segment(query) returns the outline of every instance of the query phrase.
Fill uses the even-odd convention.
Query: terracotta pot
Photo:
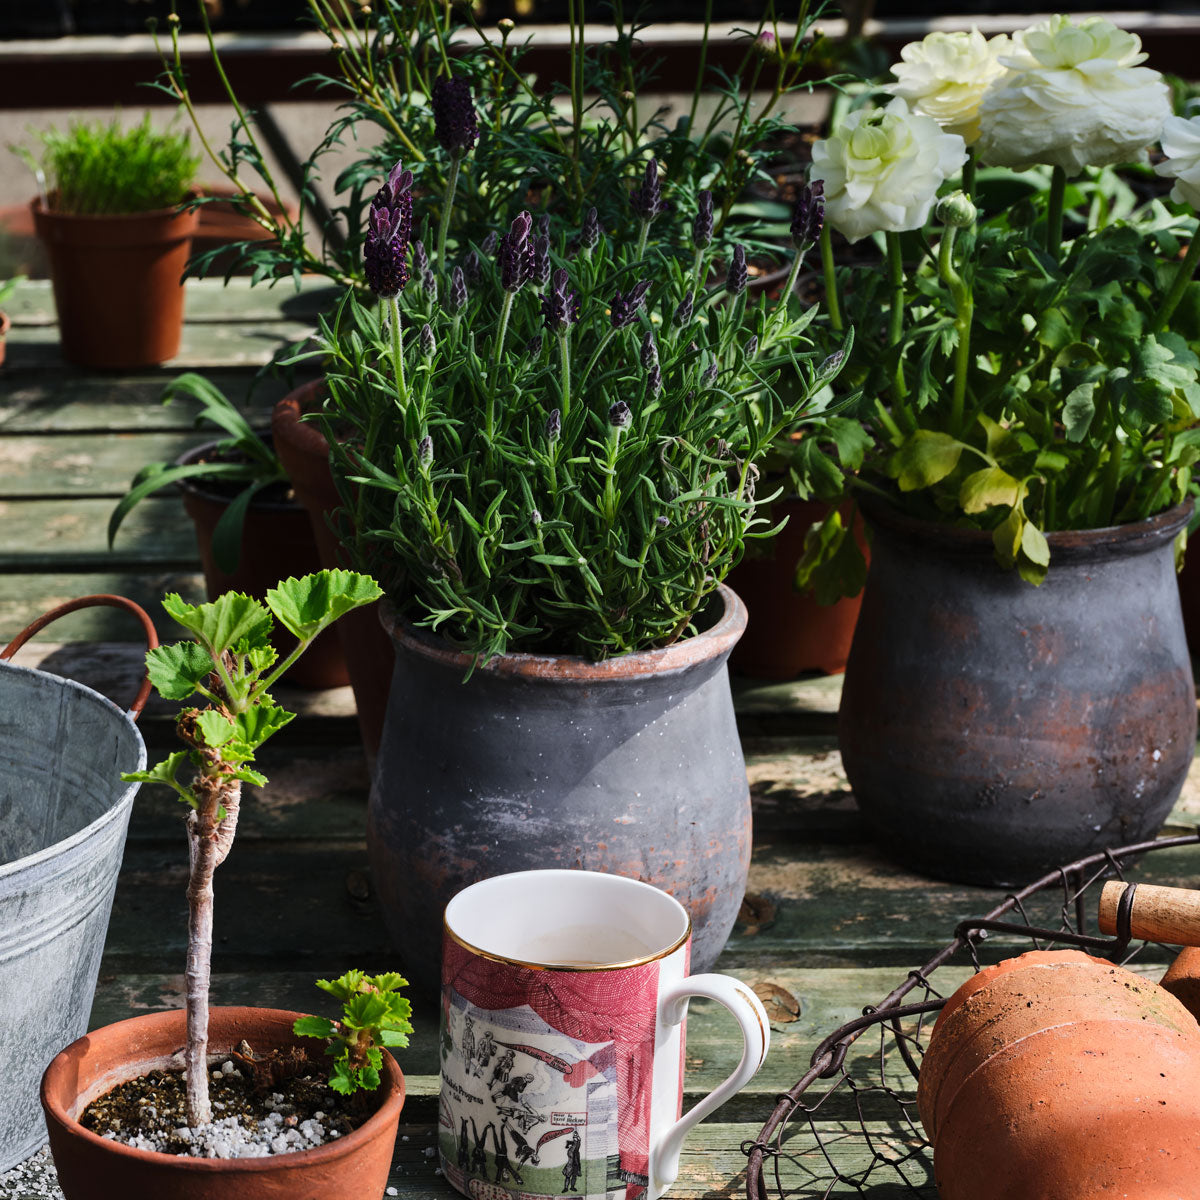
[[[791,497],[772,503],[768,518],[773,524],[786,515],[788,520],[783,530],[766,544],[766,554],[747,553],[726,581],[746,603],[749,617],[747,631],[730,658],[731,670],[738,674],[767,679],[793,679],[806,672],[841,673],[845,668],[861,603],[861,594],[830,605],[819,605],[811,591],[799,592],[794,585],[795,568],[802,555],[808,528],[826,517],[830,506],[822,502]],[[861,518],[855,515],[855,534],[862,548],[867,553]]]
[[[1100,1195],[1156,1200],[1193,1195],[1200,1166],[1200,1092],[1200,1026],[1175,998],[1154,983],[1110,963],[1075,951],[1031,952],[983,970],[954,994],[938,1019],[921,1067],[917,1103],[926,1132],[934,1146],[934,1169],[940,1200],[1091,1200]]]
[[[1193,1016],[1200,1022],[1200,947],[1184,946],[1160,981],[1160,986],[1174,995]]]
[[[11,328],[11,320],[6,313],[0,312],[0,365],[4,364],[6,353],[6,342],[7,336]]]
[[[404,1077],[390,1054],[385,1053],[380,1108],[354,1132],[324,1146],[291,1154],[249,1159],[191,1158],[135,1149],[85,1130],[76,1119],[91,1101],[118,1085],[156,1068],[181,1067],[186,1013],[177,1010],[135,1017],[91,1032],[55,1056],[42,1079],[41,1098],[58,1179],[66,1200],[126,1200],[155,1197],[172,1200],[379,1200],[386,1186],[405,1089]],[[299,1047],[311,1054],[316,1043],[292,1034],[292,1023],[301,1014],[269,1009],[218,1006],[210,1011],[211,1060],[225,1056],[244,1038],[257,1050]]]
[[[382,612],[394,644],[396,667],[369,805],[367,837],[375,889],[407,978],[430,995],[438,994],[442,909],[464,886],[502,873],[543,868],[587,869],[638,878],[663,888],[687,908],[693,923],[692,971],[707,972],[727,942],[745,892],[752,833],[748,782],[728,683],[727,658],[746,625],[746,610],[734,593],[722,586],[715,595],[704,631],[665,648],[616,656],[599,662],[566,655],[511,653],[480,663],[436,636],[397,621],[386,604]]]
[[[197,212],[172,209],[129,215],[76,215],[47,210],[37,197],[31,203],[36,229],[48,251],[63,355],[70,362],[86,367],[124,369],[158,364],[177,355],[182,331],[184,291],[182,280],[198,218]]]
[[[320,562],[323,567],[347,567],[346,555],[330,522],[330,514],[342,506],[329,465],[329,446],[320,430],[313,423],[300,420],[303,414],[319,406],[323,382],[319,380],[305,384],[279,401],[272,415],[273,444],[290,478],[297,502],[307,511]],[[373,762],[378,751],[391,681],[394,655],[391,644],[380,623],[378,604],[348,612],[333,628],[339,638],[355,699],[360,730],[369,762]]]
[[[186,512],[194,523],[209,601],[227,591],[236,590],[260,599],[283,578],[307,574],[320,569],[321,565],[308,514],[295,501],[254,501],[245,514],[240,558],[234,572],[222,571],[213,558],[212,541],[215,527],[230,505],[230,495],[207,489],[202,482],[186,479],[178,482]],[[324,631],[285,676],[288,682],[302,687],[321,689],[343,686],[350,680],[335,627]],[[294,637],[277,627],[273,643],[282,657],[296,645]],[[196,448],[181,457],[180,463],[197,462],[216,446],[214,442]]]
[[[1051,563],[1046,580],[1036,588],[995,564],[991,534],[911,519],[883,506],[863,503],[864,516],[873,529],[872,560],[844,682],[839,718],[839,746],[852,791],[875,836],[888,850],[931,875],[976,883],[1015,885],[1089,853],[1154,837],[1179,795],[1194,753],[1197,709],[1174,572],[1172,541],[1190,515],[1190,503],[1143,521],[1099,530],[1050,533]]]
[[[202,195],[223,198],[199,207],[199,223],[192,242],[192,257],[238,242],[271,240],[271,235],[252,219],[239,212],[231,201],[234,191],[231,187],[205,184],[199,188]],[[256,197],[274,217],[283,217],[295,224],[301,212],[296,204],[279,205],[270,194],[261,193]],[[214,256],[207,266],[207,275],[221,275],[237,264],[231,252]],[[239,271],[244,272],[249,268],[242,267]]]

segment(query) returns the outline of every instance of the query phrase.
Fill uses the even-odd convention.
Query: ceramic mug
[[[574,870],[536,870],[494,877],[461,890],[445,908],[442,982],[439,1147],[443,1172],[456,1189],[475,1200],[539,1200],[545,1196],[596,1200],[656,1200],[677,1177],[681,1143],[690,1128],[744,1086],[762,1066],[770,1042],[765,1010],[748,986],[729,976],[710,974],[687,977],[692,923],[680,903],[652,885],[616,875]],[[733,1014],[743,1033],[744,1054],[732,1075],[681,1118],[685,1015],[692,996],[717,1000]]]

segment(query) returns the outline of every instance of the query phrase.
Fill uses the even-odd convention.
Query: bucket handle
[[[119,595],[109,594],[94,594],[75,599],[57,606],[41,616],[16,635],[0,653],[0,661],[7,661],[33,636],[46,626],[63,616],[80,609],[97,606],[105,606],[124,609],[134,614],[142,624],[148,649],[155,649],[159,644],[156,630],[150,616],[135,602]],[[147,673],[143,678],[137,694],[128,711],[131,718],[136,722],[151,692],[151,683]]]

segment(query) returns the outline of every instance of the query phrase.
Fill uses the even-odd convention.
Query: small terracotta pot
[[[803,553],[806,534],[811,525],[824,519],[831,506],[819,501],[788,497],[771,505],[769,517],[773,524],[786,515],[788,524],[768,544],[765,556],[747,554],[725,581],[745,602],[749,615],[748,630],[731,655],[730,666],[733,672],[757,678],[785,680],[813,670],[835,675],[845,669],[862,599],[861,593],[829,605],[818,604],[811,591],[799,592],[794,585],[795,568]],[[854,515],[854,533],[864,553],[868,553],[861,518]]]
[[[121,369],[157,365],[178,353],[182,330],[184,291],[182,280],[199,214],[173,209],[126,215],[80,215],[47,210],[37,197],[31,203],[35,227],[48,251],[63,355],[70,362],[87,367]]]
[[[1184,946],[1160,981],[1160,986],[1174,995],[1193,1016],[1200,1022],[1200,947],[1192,946]]]
[[[204,184],[198,189],[202,195],[219,198],[198,208],[199,223],[192,242],[192,255],[197,256],[231,244],[247,241],[270,241],[272,236],[251,218],[238,211],[232,201],[235,191],[227,186]],[[299,206],[289,203],[281,206],[269,193],[257,193],[257,198],[274,217],[283,218],[294,224],[300,216]],[[217,255],[209,262],[206,273],[211,276],[224,273],[236,265],[233,253]],[[245,272],[250,269],[242,266],[239,271]]]
[[[0,312],[0,365],[4,364],[6,353],[6,339],[11,327],[11,320],[6,313]]]
[[[348,567],[345,553],[329,519],[331,513],[342,506],[329,465],[329,445],[319,428],[300,417],[318,407],[324,382],[318,380],[305,384],[278,401],[271,418],[274,446],[290,478],[297,502],[307,511],[322,567]],[[333,628],[340,640],[356,704],[361,734],[369,762],[373,762],[378,752],[391,683],[394,657],[391,641],[380,623],[377,603],[347,613]]]
[[[953,995],[939,1017],[921,1067],[917,1108],[933,1146],[936,1183],[942,1200],[1087,1200],[1111,1194],[1146,1200],[1193,1194],[1200,1163],[1200,1142],[1195,1133],[1200,1117],[1200,1027],[1178,1000],[1156,984],[1110,963],[1076,951],[1031,952],[982,970]]]
[[[226,573],[214,561],[212,543],[215,527],[230,505],[230,497],[207,489],[201,483],[186,479],[179,482],[185,510],[194,523],[209,601],[227,591],[236,590],[260,599],[283,578],[316,572],[321,565],[308,514],[295,502],[256,501],[247,509],[243,528],[242,549],[236,569]],[[325,689],[347,685],[349,677],[335,627],[324,631],[285,676],[288,682],[304,688]],[[273,644],[282,657],[296,645],[294,637],[277,629]],[[216,445],[210,442],[185,454],[179,462],[196,462]]]
[[[82,1128],[77,1118],[90,1102],[120,1084],[158,1068],[181,1067],[186,1013],[177,1010],[138,1017],[95,1030],[74,1042],[54,1058],[42,1078],[41,1095],[58,1180],[66,1200],[131,1200],[154,1197],[172,1200],[379,1200],[386,1186],[405,1089],[404,1077],[390,1054],[385,1053],[380,1107],[360,1128],[327,1145],[291,1154],[248,1159],[191,1158],[135,1149]],[[292,1024],[301,1014],[269,1009],[221,1007],[210,1010],[210,1051],[214,1059],[228,1054],[244,1038],[257,1050],[298,1047],[311,1054],[315,1042],[292,1034]]]

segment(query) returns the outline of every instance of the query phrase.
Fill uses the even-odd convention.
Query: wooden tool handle
[[[1141,884],[1137,886],[1130,916],[1130,931],[1133,938],[1187,946],[1200,946],[1200,891],[1178,888]],[[1099,901],[1099,928],[1105,935],[1116,935],[1118,926],[1117,916],[1120,900],[1127,887],[1132,886],[1122,881],[1112,880],[1104,884]]]

